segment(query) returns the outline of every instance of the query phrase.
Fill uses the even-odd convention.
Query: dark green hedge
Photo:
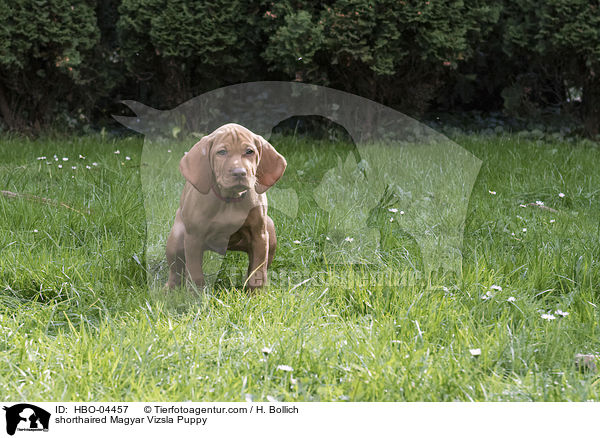
[[[273,1],[97,0],[0,0],[0,115],[4,125],[14,130],[41,129],[48,124],[96,122],[117,110],[119,99],[136,99],[157,107],[172,107],[200,93],[229,84],[259,80],[297,80],[326,85],[367,97],[417,116],[432,108],[447,110],[477,109],[486,111],[502,109],[513,116],[528,117],[539,115],[547,108],[580,111],[589,134],[598,134],[600,99],[600,3],[596,0],[471,0],[436,0],[422,1],[400,0]]]

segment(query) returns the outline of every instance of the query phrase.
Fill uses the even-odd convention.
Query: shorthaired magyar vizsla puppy
[[[211,250],[224,255],[227,249],[246,252],[249,257],[247,284],[251,290],[267,284],[267,267],[271,264],[276,248],[276,237],[273,221],[267,214],[267,199],[265,193],[283,174],[287,164],[285,159],[262,137],[237,124],[226,124],[201,139],[180,161],[180,170],[186,181],[173,227],[168,237],[166,252],[170,271],[167,286],[172,289],[182,284],[187,275],[199,287],[205,286],[202,265],[204,251]]]

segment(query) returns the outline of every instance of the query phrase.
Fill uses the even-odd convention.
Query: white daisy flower
[[[557,318],[553,315],[551,314],[542,314],[541,317],[543,319],[549,320],[553,320]]]
[[[516,300],[517,299],[513,296],[510,297],[506,300],[509,302],[515,302]]]
[[[555,222],[555,219],[552,219],[548,222],[553,223]]]
[[[562,310],[558,309],[554,312],[557,316],[558,315],[562,317],[565,317],[569,315],[569,312],[563,312]]]
[[[488,190],[491,195],[496,195],[496,191],[494,191]]]
[[[300,244],[302,242],[298,240],[294,240],[293,243],[298,244]]]
[[[537,200],[536,203],[537,205],[542,206],[544,205],[544,202],[542,201]]]
[[[562,193],[560,193],[557,195],[561,198],[564,198],[566,195],[565,194],[561,192]]]
[[[393,213],[397,213],[398,211],[398,209],[396,208],[389,208],[388,211]]]
[[[502,287],[497,285],[492,285],[490,288],[490,289],[500,291],[502,291]]]
[[[58,166],[59,169],[62,169],[63,166],[60,164]]]
[[[481,349],[477,348],[478,349],[470,349],[469,351],[472,356],[476,357],[481,355]]]
[[[69,158],[68,157],[64,157],[61,159],[65,162],[69,160]]]
[[[347,237],[346,236],[345,241],[349,242],[353,242],[354,240],[355,239],[351,237]]]
[[[287,365],[279,365],[278,364],[277,369],[280,370],[288,372],[292,372],[293,370],[293,368],[291,366]]]
[[[113,153],[116,154],[120,154],[120,152],[121,151],[117,150]]]
[[[267,347],[263,347],[265,348],[262,348],[261,352],[266,355],[270,354],[271,352],[272,354],[272,349]]]
[[[124,158],[128,161],[132,159],[128,156],[127,156]]]

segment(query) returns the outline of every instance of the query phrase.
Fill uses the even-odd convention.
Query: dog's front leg
[[[193,234],[186,233],[184,239],[184,244],[186,268],[189,278],[198,288],[202,288],[204,285],[204,277],[202,268],[203,258],[203,239]]]
[[[249,288],[253,289],[261,287],[267,284],[267,272],[268,256],[269,236],[266,227],[262,227],[261,231],[252,235],[251,240],[251,249],[249,253],[249,262],[248,279],[247,283]]]

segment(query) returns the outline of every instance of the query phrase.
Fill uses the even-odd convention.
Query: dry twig
[[[3,189],[0,193],[3,196],[7,198],[18,198],[30,200],[40,202],[51,205],[63,207],[76,212],[83,215],[90,214],[89,209],[83,212],[72,207],[64,203],[60,202],[50,199],[34,195],[18,193],[4,190]]]
[[[526,206],[530,206],[537,207],[541,209],[549,211],[553,213],[558,213],[558,210],[546,206],[541,204],[535,203],[529,203],[527,204],[523,204]]]

